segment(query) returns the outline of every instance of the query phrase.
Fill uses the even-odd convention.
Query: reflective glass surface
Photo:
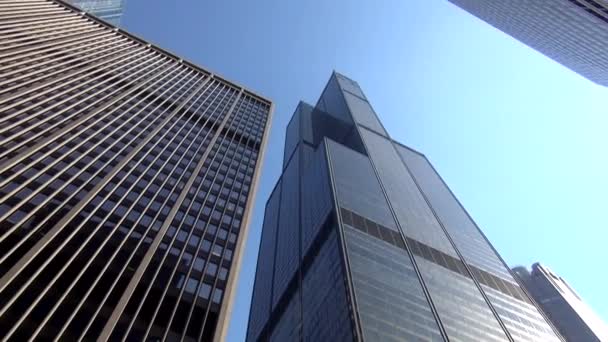
[[[487,286],[483,285],[482,287],[512,336],[517,341],[559,341],[555,334],[551,328],[533,305],[517,300],[498,291]]]
[[[425,157],[405,147],[395,143],[397,149],[432,206],[435,212],[452,238],[456,246],[466,261],[482,269],[509,280],[513,278],[475,224],[460,205],[456,199]]]
[[[374,163],[388,196],[389,200],[395,211],[398,220],[406,236],[410,237],[453,256],[457,256],[445,234],[405,166],[393,146],[392,142],[381,136],[362,127],[360,131],[368,150],[370,157]]]
[[[398,230],[387,204],[386,200],[368,157],[346,147],[331,140],[327,140],[328,147],[330,155],[336,188],[338,201],[341,206],[346,208],[392,229]]]
[[[248,325],[247,340],[254,340],[261,332],[269,316],[271,308],[271,291],[274,268],[274,260],[276,244],[276,233],[278,226],[278,219],[280,203],[281,185],[280,179],[277,185],[271,194],[266,206],[265,212],[258,258],[258,263],[252,297],[249,326]]]
[[[281,199],[277,240],[277,247],[275,263],[275,270],[273,284],[273,308],[275,307],[286,287],[294,275],[300,261],[300,229],[299,231],[300,219],[299,215],[300,207],[300,193],[299,189],[300,177],[299,167],[300,159],[300,153],[294,154],[286,168],[282,177],[282,182]]]
[[[471,279],[446,269],[421,257],[416,256],[416,261],[442,323],[451,341],[508,341],[504,332],[478,289]]]
[[[303,278],[302,288],[303,318],[302,325],[304,341],[326,341],[349,342],[354,340],[353,329],[346,292],[345,277],[341,260],[341,249],[339,245],[335,228],[331,226],[331,231],[315,257]]]
[[[330,187],[328,168],[325,151],[325,145],[321,145],[312,153],[310,162],[303,167],[302,186],[302,252],[304,256],[307,252],[310,245],[333,207],[333,203],[331,195],[332,191]]]
[[[344,94],[347,104],[354,119],[358,124],[361,124],[383,135],[386,135],[386,132],[382,126],[370,104],[365,100],[359,97],[354,95],[347,91],[345,91]]]
[[[336,77],[332,75],[318,102],[317,107],[328,114],[346,123],[354,123],[351,117],[342,92],[338,84]]]
[[[344,224],[344,229],[347,251],[358,309],[365,341],[443,341],[438,327],[408,255],[405,251]]]
[[[273,330],[270,336],[270,341],[282,342],[295,341],[300,341],[301,315],[301,300],[299,292],[295,292],[291,298],[280,318]]]

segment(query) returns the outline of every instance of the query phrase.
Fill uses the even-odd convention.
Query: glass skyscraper
[[[517,267],[513,270],[530,294],[554,325],[568,341],[608,341],[608,326],[600,318],[579,296],[566,281],[545,266],[535,262],[530,271],[524,267]]]
[[[424,155],[391,139],[357,83],[334,72],[315,106],[300,103],[287,127],[284,155],[283,171],[266,205],[247,336],[247,341],[448,341],[559,341],[560,338],[514,279],[509,269],[437,173]]]
[[[608,0],[450,0],[449,1],[499,29],[583,76],[601,85],[608,86]]]
[[[123,13],[126,0],[65,0],[66,2],[71,4],[88,13],[96,16],[115,26],[119,26],[121,22],[121,18]]]
[[[51,0],[0,1],[0,339],[5,340],[144,340],[221,341],[225,335],[228,317],[270,121],[271,101],[198,67],[76,9]]]

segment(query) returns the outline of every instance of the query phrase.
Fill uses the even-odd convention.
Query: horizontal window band
[[[372,221],[347,209],[340,207],[343,223],[403,250],[407,250],[403,242],[399,233]],[[413,254],[466,277],[471,278],[463,262],[459,259],[438,250],[414,239],[406,237],[407,242]],[[531,303],[520,288],[516,285],[469,264],[468,266],[475,277],[482,284],[488,286],[509,296],[528,303]]]

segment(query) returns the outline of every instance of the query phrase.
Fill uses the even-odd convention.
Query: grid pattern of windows
[[[0,3],[1,58],[0,129],[0,335],[20,340],[31,338],[98,339],[126,337],[139,339],[178,338],[209,340],[213,337],[228,289],[228,282],[254,181],[271,103],[147,44],[123,34],[48,0]]]
[[[542,53],[587,78],[601,85],[608,85],[608,27],[608,6],[604,0],[539,0],[535,1],[515,0],[450,0],[451,2]]]

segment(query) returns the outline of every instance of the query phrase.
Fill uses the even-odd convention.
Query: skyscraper
[[[391,139],[357,83],[334,72],[315,106],[300,103],[287,127],[283,171],[266,205],[247,336],[247,341],[349,341],[353,340],[388,341],[446,340],[457,341],[557,341],[559,337],[514,279],[509,269],[434,169],[425,156]]]
[[[124,9],[124,4],[125,0],[66,0],[66,2],[70,3],[82,10],[94,15],[101,19],[102,19],[111,24],[116,26],[120,25],[122,16]]]
[[[545,266],[535,262],[531,272],[524,267],[517,267],[513,270],[527,290],[559,331],[568,341],[608,341],[608,327],[578,295],[569,285],[568,283]]]
[[[449,1],[474,15],[583,76],[601,85],[608,86],[608,0],[450,0]]]
[[[271,101],[137,38],[59,2],[40,0],[0,2],[0,336],[5,339],[117,340],[124,337],[130,340],[221,340],[225,330],[257,182],[270,120]]]

